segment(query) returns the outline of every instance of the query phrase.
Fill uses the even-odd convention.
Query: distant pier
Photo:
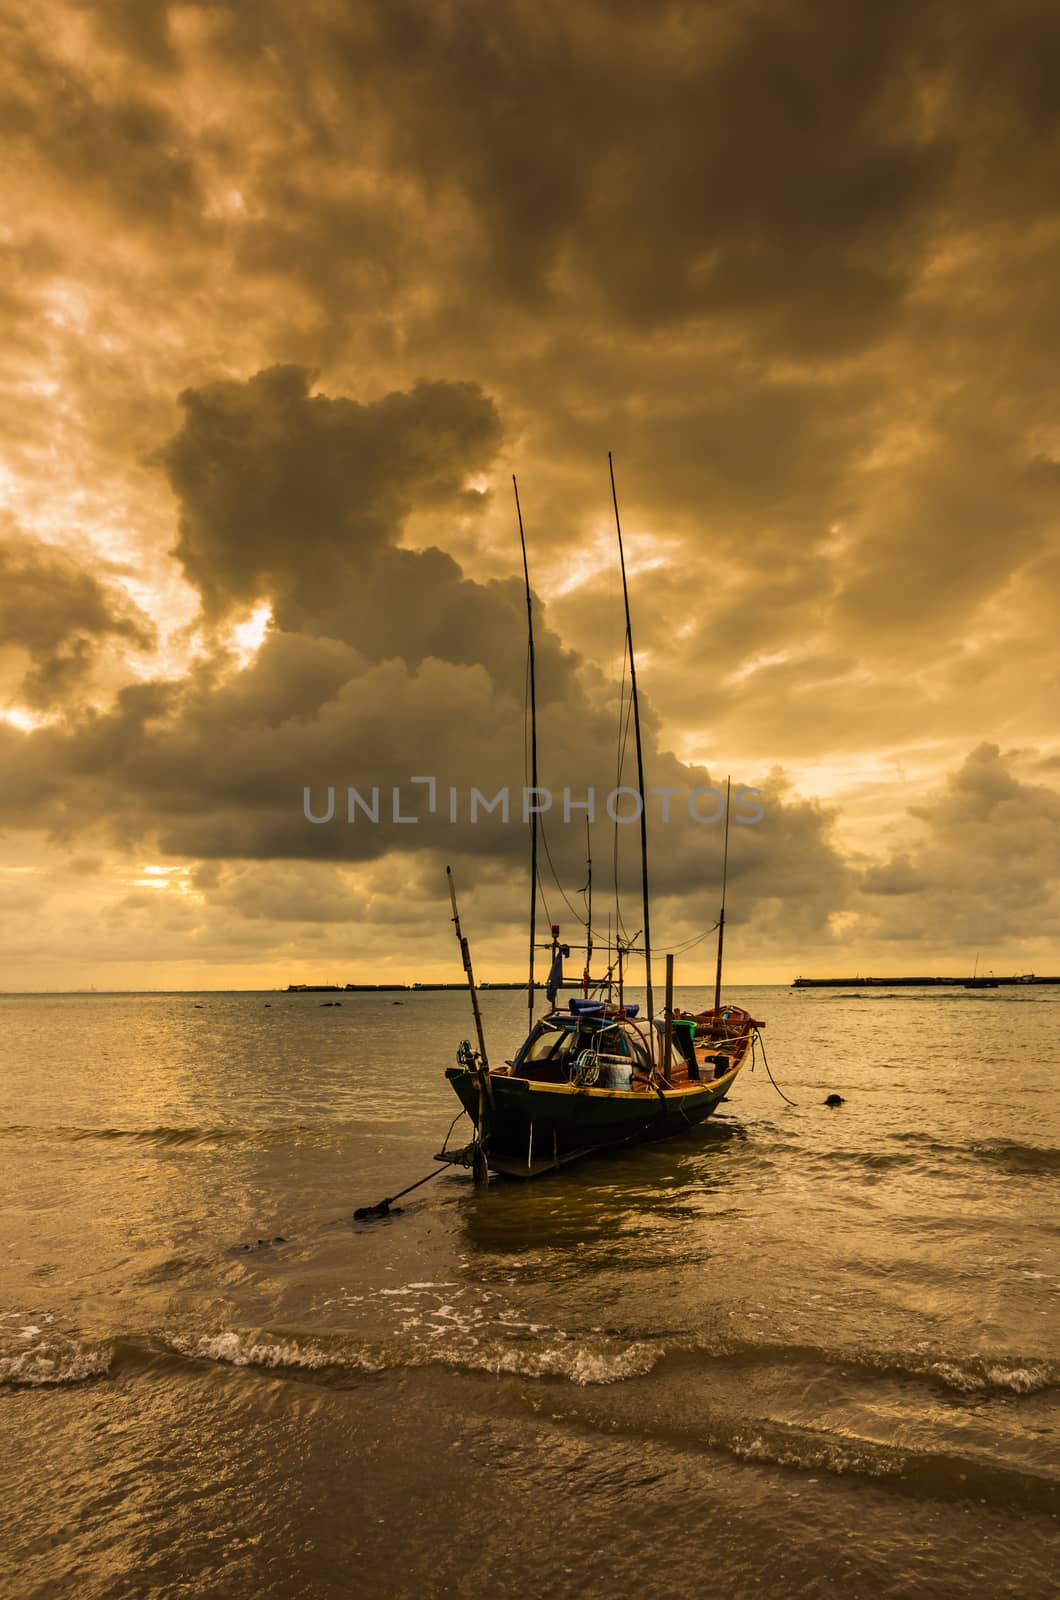
[[[425,992],[466,990],[467,984],[465,980],[460,982],[405,983],[289,984],[286,993],[326,993]],[[527,985],[525,980],[521,982],[483,982],[478,984],[478,988],[484,990],[526,990]],[[565,980],[559,987],[566,989],[582,988],[581,980]],[[545,986],[542,982],[535,982],[535,990],[542,990]]]
[[[1060,984],[1060,977],[1041,976],[1027,974],[1016,976],[988,977],[939,977],[935,976],[889,977],[797,978],[791,984],[792,988],[946,987],[963,987],[980,988]]]

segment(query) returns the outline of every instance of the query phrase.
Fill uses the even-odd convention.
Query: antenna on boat
[[[618,542],[626,622],[626,645],[629,657],[640,807],[640,822],[642,865],[642,886],[645,952],[646,1009],[649,1028],[654,1018],[652,977],[645,790],[641,730],[628,590],[612,455],[609,450],[608,457],[610,479]]]
[[[730,800],[731,778],[727,778],[726,789],[726,798],[721,903],[718,927],[718,940],[714,1000],[714,1012],[720,1011],[720,1005],[725,914],[730,814]]]
[[[534,794],[534,807],[531,811],[531,878],[530,901],[528,1001],[529,1025],[533,1028],[535,995],[534,984],[534,958],[538,877],[537,865],[538,814],[536,809],[538,780],[536,707],[536,669],[534,643],[532,604],[525,537],[516,477],[512,476],[523,564],[528,627],[529,677],[531,734],[531,783]]]

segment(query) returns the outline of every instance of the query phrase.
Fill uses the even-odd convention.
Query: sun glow
[[[141,877],[132,880],[133,886],[161,890],[172,888],[178,892],[183,893],[187,891],[189,886],[188,881],[189,868],[181,865],[165,866],[150,864],[141,868]]]
[[[0,710],[0,720],[23,732],[33,732],[55,719],[42,714],[36,714],[20,707],[13,707]]]
[[[267,602],[257,607],[245,621],[235,624],[232,630],[235,650],[240,668],[246,667],[255,656],[263,643],[269,624],[272,619],[272,608]]]

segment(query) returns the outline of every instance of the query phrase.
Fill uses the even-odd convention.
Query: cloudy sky
[[[175,988],[458,976],[443,870],[452,861],[481,975],[519,976],[526,918],[525,610],[511,474],[518,473],[536,604],[542,783],[553,788],[541,911],[576,939],[586,877],[584,812],[564,823],[560,793],[598,791],[592,847],[598,940],[618,915],[636,933],[637,828],[607,820],[623,729],[623,624],[606,459],[614,453],[632,594],[649,784],[675,791],[650,803],[656,947],[683,948],[679,978],[707,973],[718,897],[721,829],[689,818],[687,795],[727,777],[762,790],[762,821],[732,827],[729,916],[733,981],[782,981],[803,973],[962,971],[1060,971],[1060,420],[1055,393],[1060,341],[1060,11],[1043,0],[974,8],[958,0],[700,0],[533,0],[200,0],[33,0],[0,21],[0,259],[0,988]],[[513,817],[468,817],[470,788],[512,791]],[[349,784],[381,811],[345,820]],[[304,789],[319,814],[335,788],[333,821],[305,820]]]

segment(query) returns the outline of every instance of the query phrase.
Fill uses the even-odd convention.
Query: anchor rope
[[[385,1215],[394,1202],[448,1170],[444,1163],[438,1166],[425,1176],[405,1188],[373,1205],[356,1208],[353,1214],[355,1219],[360,1220],[373,1215]],[[468,1113],[462,1108],[452,1120],[443,1142],[442,1153],[446,1150],[449,1138],[458,1120]]]
[[[790,1105],[796,1107],[797,1103],[788,1096],[779,1086],[774,1078],[770,1069],[763,1039],[759,1030],[755,1029],[752,1036],[752,1071],[754,1063],[755,1047],[756,1043],[761,1046],[763,1061],[769,1080],[779,1095]]]

